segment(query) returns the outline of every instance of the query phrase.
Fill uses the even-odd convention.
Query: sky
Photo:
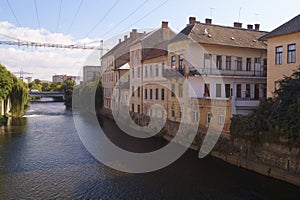
[[[104,49],[111,49],[117,41],[134,28],[141,30],[150,30],[161,26],[161,21],[168,21],[171,29],[178,34],[186,25],[190,16],[196,17],[198,21],[204,22],[205,18],[212,18],[212,24],[231,26],[237,21],[242,22],[244,28],[249,24],[260,23],[260,30],[271,31],[299,14],[300,4],[298,0],[288,0],[281,2],[266,0],[247,0],[212,0],[208,1],[198,0],[109,0],[0,0],[0,41],[25,41],[62,44],[88,44],[92,46],[99,46],[102,39]],[[32,73],[33,78],[38,78],[44,80],[51,80],[53,75],[57,74],[78,75],[82,76],[82,66],[87,65],[100,65],[101,51],[61,49],[37,47],[25,47],[0,45],[0,63],[13,72],[23,71]]]

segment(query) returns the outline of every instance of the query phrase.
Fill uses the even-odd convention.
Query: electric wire
[[[10,0],[6,0],[10,10],[12,13],[17,23],[20,27],[22,27],[17,17],[16,16],[14,11],[9,1]]]
[[[148,2],[150,0],[146,0],[141,4],[132,12],[128,15],[116,25],[114,26],[101,36],[99,37],[102,38],[108,34],[112,32],[111,31],[115,29],[116,28],[126,20],[134,14]]]
[[[124,32],[126,31],[131,27],[138,23],[153,13],[169,1],[170,0],[168,0],[164,1],[164,2],[160,4],[149,12],[139,19],[127,27],[123,30],[120,32]]]
[[[112,10],[118,3],[120,0],[117,0],[112,6],[106,13],[94,26],[83,38],[87,37],[90,33],[94,31],[99,24],[105,19]]]
[[[60,21],[61,12],[62,4],[62,0],[60,0],[59,12],[58,19],[57,23],[56,32],[58,32]]]
[[[83,1],[84,0],[81,0],[79,5],[74,16],[72,21],[68,29],[67,30],[66,34],[68,34],[70,30],[74,23],[75,19],[76,19],[79,12],[81,8]]]
[[[34,0],[35,9],[36,13],[37,20],[39,28],[40,31],[41,29],[40,22],[38,12],[36,0]]]

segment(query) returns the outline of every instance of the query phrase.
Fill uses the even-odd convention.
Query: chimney
[[[168,29],[169,27],[168,26],[168,22],[166,21],[162,21],[162,28],[164,28]]]
[[[124,41],[128,39],[128,36],[126,34],[124,37]]]
[[[196,22],[196,17],[189,17],[189,24],[195,24]]]
[[[258,31],[259,31],[260,28],[260,24],[255,24],[255,30]]]
[[[137,38],[137,29],[132,29],[132,31],[130,33],[130,38],[135,39]]]
[[[234,27],[237,28],[242,28],[242,23],[238,22],[234,22]]]
[[[206,18],[205,21],[206,24],[212,24],[212,19],[208,18]]]
[[[249,24],[247,26],[248,31],[249,30],[253,30],[253,25]]]
[[[121,43],[121,39],[119,39],[119,43]]]

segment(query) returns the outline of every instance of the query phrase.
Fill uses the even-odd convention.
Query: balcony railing
[[[253,71],[239,70],[228,70],[224,69],[218,70],[220,69],[204,68],[190,68],[189,76],[198,75],[207,75],[226,76],[245,76],[262,77],[266,77],[267,75],[266,71],[258,70],[259,71],[251,70]]]

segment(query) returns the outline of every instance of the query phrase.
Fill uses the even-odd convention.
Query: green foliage
[[[68,79],[65,81],[64,82],[62,86],[62,90],[65,94],[65,105],[67,109],[71,109],[72,107],[72,96],[73,92],[74,82],[73,80]]]
[[[231,125],[230,129],[231,133],[234,137],[244,137],[250,136],[253,138],[258,138],[259,140],[266,137],[262,136],[268,134],[271,139],[282,137],[287,138],[289,146],[300,146],[300,68],[297,69],[292,75],[288,77],[284,77],[280,82],[279,87],[275,92],[276,96],[274,99],[269,98],[269,99],[261,101],[259,106],[250,114],[247,116],[233,116],[231,120]],[[266,141],[265,139],[262,141]]]
[[[0,116],[0,126],[5,125],[7,124],[8,118],[8,117],[4,115],[5,116]]]
[[[27,103],[29,98],[28,93],[28,88],[26,84],[22,81],[18,79],[15,79],[14,82],[11,93],[10,94],[11,103],[12,103],[11,115],[15,117],[20,117],[24,114],[24,110],[25,106]]]
[[[27,84],[20,80],[6,69],[4,66],[0,65],[0,97],[1,99],[5,99],[9,98],[11,100],[12,106],[11,111],[11,115],[17,117],[22,116],[24,111],[24,108],[28,100],[28,89]]]
[[[7,70],[4,66],[0,65],[0,98],[2,99],[6,99],[6,98],[11,91],[12,90],[13,80],[13,74],[12,74],[8,71]]]

